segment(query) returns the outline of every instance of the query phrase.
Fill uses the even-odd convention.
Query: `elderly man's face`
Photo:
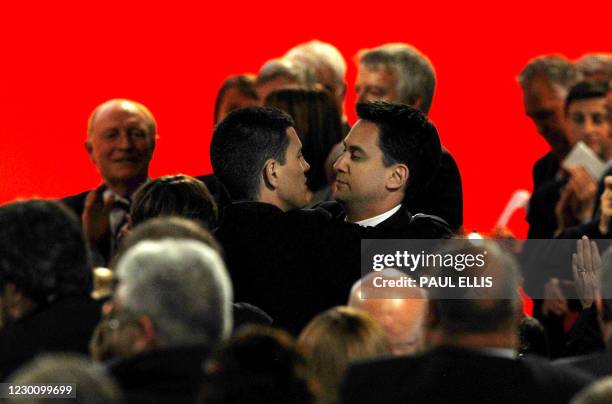
[[[355,87],[358,102],[380,101],[399,102],[398,84],[399,78],[396,70],[383,65],[373,67],[361,65],[358,71]]]
[[[98,112],[91,127],[91,132],[86,143],[86,147],[91,159],[98,169],[105,182],[110,185],[127,183],[144,180],[148,175],[148,169],[155,145],[155,134],[150,132],[149,122],[144,113],[137,108],[134,104],[127,101],[120,101],[102,107]]]

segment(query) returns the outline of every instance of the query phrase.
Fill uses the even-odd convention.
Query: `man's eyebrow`
[[[359,152],[363,154],[365,154],[365,150],[359,146],[353,145],[349,145],[351,146],[348,146],[349,151],[354,152]]]

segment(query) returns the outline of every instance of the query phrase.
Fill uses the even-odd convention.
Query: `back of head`
[[[21,202],[14,202],[0,207],[0,286],[2,290],[7,283],[13,284],[17,290],[29,299],[39,304],[45,304],[65,295],[89,295],[93,282],[88,252],[79,222],[75,215],[59,202],[47,200],[30,200]]]
[[[593,80],[612,81],[612,53],[590,53],[584,55],[579,59],[575,63],[576,68],[584,80]]]
[[[256,81],[257,87],[275,80],[282,79],[284,80],[286,84],[292,84],[304,86],[310,85],[316,82],[312,71],[305,65],[301,62],[284,58],[276,58],[268,61],[263,65],[258,73]]]
[[[517,79],[523,90],[536,78],[544,79],[556,88],[562,98],[564,98],[566,93],[579,78],[576,68],[568,59],[560,55],[544,55],[531,59],[519,74]]]
[[[344,58],[337,48],[330,44],[317,40],[307,42],[296,45],[285,54],[285,58],[292,60],[297,60],[312,68],[316,74],[318,69],[325,68],[331,69],[334,73],[336,81],[340,84],[344,84],[344,79],[347,67]],[[319,82],[322,82],[319,76]]]
[[[314,72],[316,77],[316,81],[327,90],[335,101],[339,113],[342,112],[344,96],[346,92],[345,76],[347,67],[344,58],[337,48],[330,44],[317,40],[313,40],[295,46],[286,53],[285,57],[290,60],[295,60],[302,63]]]
[[[249,74],[242,74],[228,77],[223,83],[217,94],[214,110],[214,122],[215,124],[220,120],[221,106],[227,92],[232,89],[235,89],[243,96],[254,101],[258,101],[258,95],[256,89],[256,76]]]
[[[406,277],[405,273],[395,269],[386,269],[379,272],[371,272],[360,279],[352,286],[348,306],[365,311],[383,327],[389,341],[393,353],[397,355],[415,354],[424,348],[424,333],[425,319],[427,312],[427,293],[422,289],[414,287],[400,289],[387,286],[381,287],[381,281],[400,281]]]
[[[298,340],[298,347],[307,359],[313,376],[321,389],[319,402],[326,403],[335,403],[339,385],[346,370],[352,361],[365,358],[385,355],[390,353],[390,346],[382,327],[365,312],[361,310],[349,307],[335,307],[324,312],[315,317],[302,331]]]
[[[284,331],[260,326],[248,326],[241,329],[215,356],[209,363],[209,378],[203,390],[201,402],[209,404],[270,403],[287,403],[304,404],[314,402],[308,385],[306,363],[304,359],[295,348],[293,339]]]
[[[216,228],[218,216],[218,209],[215,201],[204,183],[190,176],[180,174],[171,176],[163,176],[149,181],[138,188],[134,195],[130,210],[131,225],[136,226],[148,219],[160,216],[177,216],[199,221],[208,229]]]
[[[122,309],[136,316],[147,315],[154,325],[156,344],[160,348],[200,344],[212,346],[228,336],[232,326],[231,308],[232,290],[231,282],[221,258],[213,249],[198,241],[165,239],[158,241],[142,241],[127,251],[117,264],[117,274],[120,282],[115,297]]]
[[[257,107],[237,110],[232,112],[222,121],[218,124],[214,131],[210,151],[211,163],[215,174],[227,189],[233,200],[257,200],[264,166],[268,159],[275,159],[284,164],[286,151],[289,141],[286,130],[294,125],[294,121],[288,114],[273,108]]]
[[[415,194],[423,190],[430,182],[439,168],[441,155],[441,145],[436,128],[420,110],[410,106],[379,101],[356,104],[359,118],[374,123],[379,130],[379,146],[383,154],[385,166],[400,163],[405,164],[409,170],[408,184],[405,195]]]
[[[9,382],[13,385],[27,385],[72,384],[70,396],[75,398],[54,398],[51,402],[60,404],[65,403],[99,404],[118,403],[122,402],[120,389],[116,383],[107,373],[104,368],[93,363],[85,357],[68,354],[53,354],[39,357],[30,363],[24,366],[11,376]],[[39,398],[29,397],[28,403],[33,404],[50,402],[48,398]],[[24,403],[23,398],[9,399],[9,403]]]
[[[519,281],[519,273],[518,266],[513,256],[502,248],[496,243],[484,240],[449,240],[449,247],[440,250],[439,254],[446,258],[449,254],[454,257],[456,263],[469,257],[484,257],[482,266],[478,265],[471,266],[469,270],[469,277],[482,278],[491,277],[491,287],[487,288],[472,287],[460,288],[438,288],[430,289],[430,306],[434,308],[438,322],[433,326],[439,326],[446,334],[451,336],[461,334],[481,334],[503,332],[515,334],[521,305],[520,297],[518,293]],[[459,276],[467,276],[464,272],[442,266],[435,268],[434,276],[448,276],[454,278],[454,284],[457,285]]]
[[[358,55],[360,66],[370,69],[377,69],[381,67],[394,68],[398,75],[398,86],[399,102],[408,105],[415,106],[420,99],[419,105],[422,111],[427,115],[432,105],[436,82],[434,69],[433,66],[427,57],[411,45],[399,43],[392,43],[383,45],[376,48],[361,50]]]
[[[312,191],[316,191],[327,185],[327,178],[325,170],[325,163],[328,156],[333,147],[342,140],[342,123],[335,103],[327,91],[312,89],[286,89],[275,91],[269,94],[264,105],[277,108],[289,114],[295,120],[295,128],[302,143],[302,151],[305,159],[310,165],[310,169],[306,174],[309,187]]]

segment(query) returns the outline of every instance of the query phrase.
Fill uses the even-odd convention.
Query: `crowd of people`
[[[533,164],[533,189],[528,208],[529,238],[541,242],[571,241],[570,257],[556,253],[556,268],[540,255],[537,267],[527,259],[544,244],[521,244],[504,228],[489,235],[505,242],[469,239],[463,229],[463,201],[460,169],[427,115],[434,100],[436,77],[431,61],[412,45],[393,43],[358,52],[356,122],[351,128],[344,115],[346,61],[333,45],[315,40],[292,47],[286,54],[265,63],[257,75],[229,76],[217,94],[210,154],[213,173],[196,177],[180,174],[150,178],[148,170],[156,145],[157,125],[152,111],[134,100],[112,99],[96,107],[87,122],[86,150],[102,177],[99,187],[59,200],[20,200],[0,206],[0,380],[15,387],[67,382],[76,386],[70,399],[85,403],[180,402],[221,403],[551,402],[597,403],[612,401],[610,346],[612,338],[612,252],[607,249],[612,211],[612,54],[589,54],[573,62],[560,55],[544,55],[529,61],[516,78],[524,94],[525,111],[550,146],[550,152]],[[450,297],[438,288],[408,287],[400,295],[392,285],[419,278],[400,267],[386,264],[382,271],[363,270],[364,240],[447,240],[447,255],[474,256],[485,247],[488,257],[469,275],[495,281],[483,291],[460,290]],[[50,397],[5,393],[10,402],[42,402]],[[533,299],[533,313],[525,314],[526,291]],[[546,275],[535,283],[533,271]]]

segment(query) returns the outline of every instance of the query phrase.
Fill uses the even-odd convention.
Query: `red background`
[[[353,105],[355,68],[351,59],[360,48],[401,41],[411,43],[429,56],[437,71],[438,85],[430,117],[436,123],[444,144],[454,154],[463,176],[466,230],[489,231],[515,188],[531,189],[531,166],[548,148],[523,113],[520,90],[514,78],[528,60],[539,54],[557,52],[574,59],[586,52],[610,51],[612,2],[571,3],[531,1],[496,6],[493,2],[448,4],[440,2],[379,2],[344,4],[328,0],[303,2],[238,2],[188,3],[177,1],[161,5],[145,2],[110,1],[75,4],[3,2],[0,6],[0,203],[19,197],[58,197],[90,189],[100,180],[83,147],[87,116],[98,103],[114,97],[132,98],[149,106],[158,120],[160,137],[151,169],[152,177],[180,172],[197,175],[210,171],[208,148],[212,129],[213,102],[218,88],[226,75],[256,71],[267,59],[281,55],[293,45],[315,38],[334,43],[347,58],[349,91],[346,106],[351,123],[354,119]],[[526,231],[522,212],[512,220],[512,227],[521,236]]]

